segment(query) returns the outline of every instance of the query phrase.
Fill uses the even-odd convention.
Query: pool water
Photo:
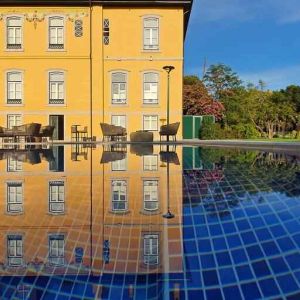
[[[300,299],[300,154],[273,153],[253,150],[206,148],[184,146],[128,145],[63,145],[47,148],[0,149],[0,192],[1,198],[0,239],[0,299],[215,299]]]

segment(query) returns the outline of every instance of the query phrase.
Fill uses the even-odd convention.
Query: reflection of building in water
[[[104,155],[107,159],[107,151],[89,149],[87,160],[75,161],[71,160],[71,148],[57,147],[52,151],[53,159],[49,161],[44,159],[37,165],[8,158],[0,161],[0,191],[2,200],[0,204],[1,213],[0,226],[0,275],[10,276],[25,275],[30,277],[59,275],[94,276],[102,275],[102,280],[89,293],[108,293],[111,285],[110,276],[133,276],[128,282],[126,290],[129,294],[136,295],[146,291],[134,291],[135,279],[140,278],[142,286],[148,284],[158,293],[162,293],[163,285],[162,273],[182,273],[182,257],[181,209],[182,193],[181,165],[170,163],[170,209],[176,218],[165,220],[162,216],[167,210],[167,168],[160,162],[159,148],[145,152],[145,156],[135,154],[123,153],[121,161],[114,158],[119,157],[112,154],[113,159],[106,163],[100,163]],[[126,284],[118,279],[114,284]],[[17,287],[14,295],[17,296]],[[35,291],[38,298],[39,292]]]

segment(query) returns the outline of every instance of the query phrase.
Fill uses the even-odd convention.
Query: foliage
[[[197,84],[201,82],[198,76],[194,75],[190,75],[188,76],[184,76],[183,83],[185,85],[192,85]]]
[[[224,109],[223,104],[215,100],[209,95],[207,90],[203,83],[199,79],[199,83],[184,85],[183,92],[183,115],[214,115],[217,121],[221,120],[223,117]]]
[[[215,65],[211,65],[204,76],[203,80],[206,86],[210,92],[216,99],[221,100],[222,96],[231,90],[241,87],[242,82],[236,73],[232,71],[230,67],[223,64],[217,64]]]

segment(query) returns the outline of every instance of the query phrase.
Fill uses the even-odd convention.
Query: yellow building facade
[[[7,0],[0,3],[0,126],[7,127],[32,122],[55,125],[54,140],[71,140],[71,125],[88,126],[88,135],[102,138],[99,122],[110,123],[126,127],[128,133],[141,129],[153,131],[157,140],[159,128],[165,121],[167,106],[167,74],[162,68],[168,64],[175,67],[170,76],[170,122],[181,122],[182,110],[183,43],[191,4],[191,1],[177,1],[173,4],[168,1],[141,1],[138,6],[135,1],[87,1],[83,0],[65,1],[12,1]]]

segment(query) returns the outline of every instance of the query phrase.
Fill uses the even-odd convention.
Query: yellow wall
[[[78,124],[89,127],[90,134],[90,62],[89,57],[90,51],[89,32],[90,16],[88,8],[64,7],[0,7],[2,18],[0,22],[0,85],[0,125],[6,126],[6,117],[8,113],[22,113],[24,124],[33,121],[48,124],[50,114],[63,114],[65,118],[65,141],[70,139],[71,124]],[[99,140],[102,135],[99,125],[101,121],[111,123],[111,114],[126,114],[128,133],[143,128],[142,120],[144,114],[154,114],[166,119],[167,75],[161,68],[166,65],[172,65],[176,68],[171,74],[171,91],[170,122],[181,121],[182,109],[183,32],[183,9],[177,8],[110,8],[95,6],[92,10],[92,54],[93,94],[92,107],[93,133]],[[22,105],[7,105],[5,91],[5,72],[12,69],[22,70],[24,78],[24,93]],[[65,76],[66,96],[64,105],[48,105],[48,82],[47,71],[56,69],[65,70]],[[6,50],[6,17],[10,15],[21,15],[23,19],[23,51],[16,51]],[[47,50],[48,36],[48,16],[60,15],[65,17],[65,49],[57,51]],[[124,70],[128,72],[128,103],[124,105],[111,105],[111,74],[112,70]],[[143,51],[143,16],[154,15],[159,17],[160,28],[159,37],[160,51]],[[142,100],[142,71],[153,70],[159,72],[159,105],[143,105]],[[102,45],[102,26],[104,17],[110,20],[110,45]],[[83,23],[83,37],[74,37],[74,20],[77,14],[82,14],[81,19]],[[35,10],[40,20],[36,23],[30,22],[25,17],[31,17]],[[156,131],[155,138],[159,137]]]

